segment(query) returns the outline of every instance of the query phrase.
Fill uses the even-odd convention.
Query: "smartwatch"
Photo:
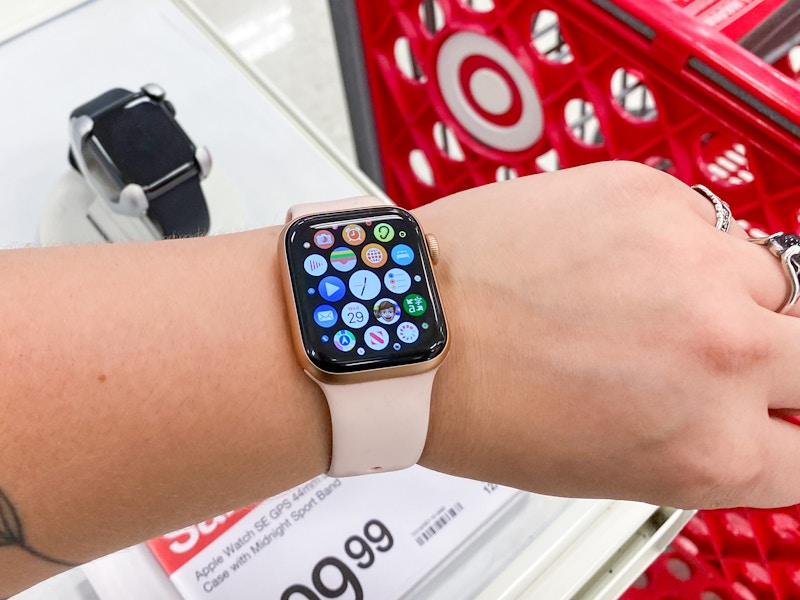
[[[211,170],[211,156],[206,148],[195,146],[176,120],[174,106],[167,100],[164,90],[155,84],[148,84],[136,92],[118,88],[110,90],[74,110],[69,119],[70,163],[85,179],[94,192],[118,214],[142,218],[164,237],[183,237],[204,235],[208,232],[210,223],[208,208],[200,184]]]
[[[431,266],[439,256],[435,238],[425,235],[411,213],[368,196],[331,202],[292,206],[279,242],[284,289],[295,351],[303,370],[324,390],[332,419],[332,456],[327,475],[338,477],[399,470],[417,463],[427,438],[431,391],[435,374],[449,350],[446,320]]]

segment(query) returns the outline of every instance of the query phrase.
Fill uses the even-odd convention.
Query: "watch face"
[[[441,354],[446,346],[447,333],[442,309],[425,246],[424,237],[415,219],[407,211],[387,206],[341,213],[304,217],[290,226],[285,239],[287,260],[305,353],[314,365],[326,372],[345,373],[426,362]]]
[[[122,176],[124,184],[131,183],[147,186],[194,160],[195,146],[162,103],[155,102],[146,95],[133,100],[122,106],[115,107],[96,116],[93,131],[94,147],[100,159],[111,163]]]

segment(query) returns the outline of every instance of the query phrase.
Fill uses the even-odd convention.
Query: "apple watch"
[[[305,372],[321,387],[328,401],[332,423],[332,455],[328,475],[337,477],[398,470],[414,465],[421,455],[427,436],[431,392],[435,373],[448,351],[447,325],[432,266],[439,254],[434,237],[425,235],[411,213],[368,196],[325,203],[292,206],[279,242],[283,282],[296,356]]]
[[[69,159],[71,164],[85,179],[94,192],[116,213],[141,218],[163,237],[187,237],[207,234],[210,223],[208,208],[199,181],[207,176],[211,168],[211,158],[207,148],[195,146],[176,120],[174,106],[167,100],[164,90],[155,84],[148,84],[136,92],[118,88],[109,90],[71,112],[69,123],[70,146]]]

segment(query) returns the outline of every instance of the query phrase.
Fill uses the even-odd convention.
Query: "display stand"
[[[113,242],[152,241],[163,238],[155,227],[144,219],[126,216],[113,212],[106,202],[95,195],[82,177],[73,171],[67,171],[57,183],[48,198],[42,214],[38,240],[44,245],[56,245]],[[214,170],[202,184],[211,220],[209,235],[243,230],[243,208],[233,185],[224,175]]]

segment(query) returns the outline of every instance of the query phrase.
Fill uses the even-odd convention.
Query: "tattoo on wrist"
[[[73,567],[78,566],[78,563],[74,563],[53,557],[43,553],[30,546],[26,539],[22,522],[15,508],[6,494],[0,490],[0,547],[10,546],[19,548],[33,556],[51,563],[69,567]]]

